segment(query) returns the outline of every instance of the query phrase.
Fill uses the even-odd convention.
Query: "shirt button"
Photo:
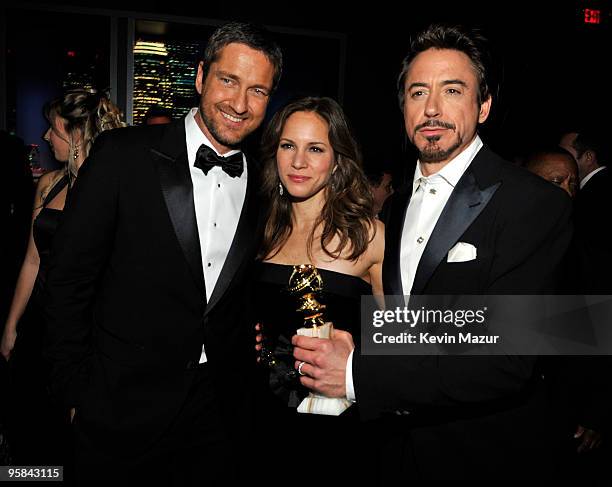
[[[219,182],[217,186],[218,186],[219,189],[221,186],[221,185]]]
[[[423,237],[419,237],[417,240],[417,243],[421,244],[424,240],[424,238]]]
[[[206,265],[209,267],[211,267],[211,263],[210,262]]]
[[[215,223],[212,224],[214,225],[212,226],[217,227],[217,224]]]
[[[436,190],[433,188],[432,189],[431,188],[429,192],[431,192],[429,193],[434,195],[436,194]]]

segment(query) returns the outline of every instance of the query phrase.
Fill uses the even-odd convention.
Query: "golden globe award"
[[[297,299],[298,305],[297,312],[303,314],[304,326],[296,331],[298,335],[325,339],[329,339],[333,331],[333,324],[326,320],[325,313],[326,306],[318,300],[323,289],[323,280],[316,267],[310,264],[295,265],[288,284],[288,292]],[[329,415],[338,416],[352,404],[346,399],[336,398],[330,398],[311,392],[302,401],[297,409],[300,413]]]

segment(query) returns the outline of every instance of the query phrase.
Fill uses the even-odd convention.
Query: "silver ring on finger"
[[[302,369],[303,365],[307,362],[301,361],[298,366],[297,370],[299,375],[303,376],[307,375],[306,374],[302,372]]]

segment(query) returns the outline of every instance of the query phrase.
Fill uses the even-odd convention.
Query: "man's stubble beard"
[[[212,117],[209,118],[201,104],[198,108],[199,115],[212,137],[221,145],[228,147],[232,149],[239,149],[242,142],[251,132],[246,133],[243,137],[238,140],[230,140],[223,136],[217,128],[214,121]]]
[[[461,146],[462,142],[461,137],[458,137],[456,142],[448,148],[444,150],[439,148],[436,143],[440,138],[440,136],[427,137],[428,142],[427,146],[422,150],[417,147],[420,162],[429,163],[435,163],[443,161],[449,158],[452,153]]]

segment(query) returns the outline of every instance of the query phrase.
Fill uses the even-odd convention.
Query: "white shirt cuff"
[[[356,401],[356,396],[354,388],[353,379],[352,367],[352,363],[354,348],[353,349],[347,358],[345,379],[346,393],[347,400],[353,403],[357,402]]]

